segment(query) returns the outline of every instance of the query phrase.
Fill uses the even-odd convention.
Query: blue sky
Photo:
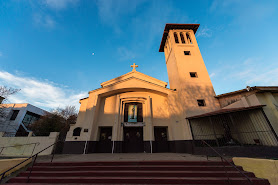
[[[100,83],[131,71],[130,65],[134,62],[139,65],[138,71],[167,82],[168,78],[164,55],[158,51],[165,23],[199,23],[200,26],[196,36],[201,52],[217,94],[243,89],[247,86],[262,85],[278,85],[278,20],[278,1],[222,0],[201,1],[139,0],[48,0],[6,0],[0,2],[0,85],[22,89],[18,94],[10,97],[9,101],[14,103],[27,102],[48,110],[52,108],[74,105],[78,106],[78,100],[87,96],[87,92],[100,87]]]

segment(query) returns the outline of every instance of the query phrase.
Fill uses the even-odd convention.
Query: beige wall
[[[31,136],[32,134],[31,132],[28,137],[2,137],[3,133],[0,133],[0,150],[1,152],[1,147],[10,146],[15,146],[17,147],[11,147],[3,149],[1,155],[6,156],[30,156],[32,153],[34,154],[40,151],[56,142],[58,137],[59,132],[51,132],[49,136]],[[42,152],[40,155],[48,155],[52,153],[54,147],[50,147],[50,148]],[[35,145],[30,143],[37,143],[34,152],[33,152],[34,146]],[[18,145],[23,145],[25,146],[17,146]],[[30,145],[25,145],[26,144],[32,144]]]
[[[0,174],[11,168],[27,159],[28,158],[16,158],[14,159],[4,159],[0,160]],[[20,165],[9,171],[4,175],[6,176],[20,169],[21,168],[22,168],[28,164],[32,162],[32,159],[30,159],[26,161]],[[0,180],[1,178],[3,176],[0,176]]]
[[[263,159],[247,158],[234,157],[233,160],[234,164],[238,166],[242,166],[244,170],[244,171],[253,172],[257,178],[263,178],[269,180],[270,184],[273,185],[278,185],[278,161],[276,160]]]

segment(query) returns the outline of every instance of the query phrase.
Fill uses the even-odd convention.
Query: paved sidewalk
[[[164,160],[169,161],[173,160],[174,161],[207,161],[207,160],[206,156],[193,155],[189,154],[173,153],[152,153],[154,154],[146,153],[117,153],[113,154],[109,153],[95,153],[93,154],[62,154],[56,155],[55,154],[53,162],[66,161],[78,162],[83,161],[159,161]],[[50,161],[52,156],[39,156],[37,160],[41,162],[46,162]],[[220,158],[218,157],[209,157],[210,162],[211,161],[220,160]]]

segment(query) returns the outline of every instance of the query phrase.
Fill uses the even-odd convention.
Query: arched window
[[[82,128],[78,127],[74,129],[73,132],[73,136],[80,136],[81,130],[81,129]]]
[[[188,33],[186,33],[186,37],[187,37],[188,44],[193,44],[191,39]]]
[[[176,44],[177,43],[179,43],[178,36],[176,33],[177,32],[174,32],[174,36]]]
[[[180,32],[181,41],[184,45],[185,41],[184,36],[182,32]]]

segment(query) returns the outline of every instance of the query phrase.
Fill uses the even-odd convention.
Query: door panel
[[[101,127],[100,130],[99,140],[97,144],[97,152],[100,153],[111,153],[112,151],[112,141],[111,143],[112,135],[112,127]]]
[[[141,127],[125,127],[124,130],[124,148],[123,148],[125,153],[139,153],[144,151],[143,134],[143,128]]]
[[[163,152],[169,152],[168,136],[167,127],[154,127],[155,140],[154,145],[155,143],[155,149],[154,151],[158,153]]]

